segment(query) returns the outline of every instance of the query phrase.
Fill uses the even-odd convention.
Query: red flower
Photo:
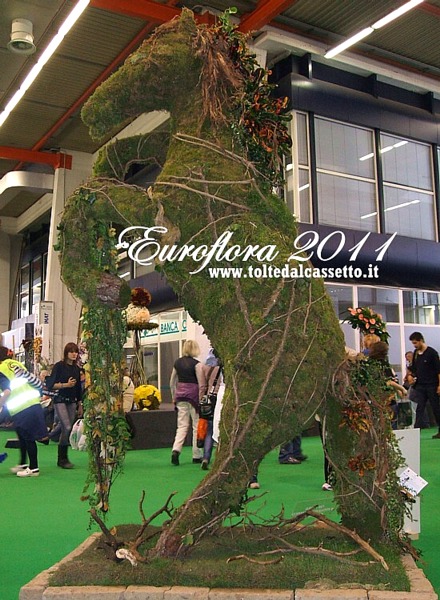
[[[136,306],[141,306],[146,307],[150,304],[152,299],[151,295],[147,289],[138,287],[131,290],[131,303]]]

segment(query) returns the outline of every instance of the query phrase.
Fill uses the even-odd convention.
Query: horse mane
[[[230,118],[229,110],[237,103],[237,98],[244,93],[244,77],[231,58],[231,45],[223,35],[219,35],[219,30],[216,28],[198,27],[195,42],[196,55],[202,59],[202,67],[200,80],[203,105],[202,114],[203,118],[207,118],[215,125],[224,125]]]

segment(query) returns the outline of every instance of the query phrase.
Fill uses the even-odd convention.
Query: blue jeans
[[[207,430],[204,442],[203,453],[203,460],[207,460],[209,464],[211,458],[213,446],[213,419],[208,419],[207,422],[208,423]]]
[[[278,459],[280,463],[284,462],[290,457],[297,458],[302,455],[301,446],[301,435],[298,435],[289,442],[280,447]]]

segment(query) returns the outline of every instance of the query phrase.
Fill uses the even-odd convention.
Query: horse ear
[[[196,31],[197,27],[196,20],[195,22],[194,16],[194,12],[189,9],[184,7],[181,11],[181,15],[179,19],[181,24],[182,28],[188,29],[188,28],[193,30]]]

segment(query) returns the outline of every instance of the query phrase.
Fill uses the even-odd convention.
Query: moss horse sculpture
[[[101,140],[140,114],[156,110],[169,112],[169,130],[119,141],[104,148],[95,166],[94,176],[68,200],[60,228],[62,279],[111,336],[115,321],[129,301],[129,288],[115,273],[113,248],[106,233],[112,226],[160,228],[155,238],[160,247],[212,248],[227,236],[225,249],[254,247],[245,264],[230,251],[226,260],[213,256],[208,267],[261,267],[263,261],[281,269],[295,250],[297,223],[284,204],[272,191],[279,172],[278,125],[271,117],[284,114],[280,102],[272,113],[264,102],[263,70],[249,67],[250,56],[233,28],[197,26],[191,11],[183,10],[180,18],[158,28],[92,96],[81,114],[93,137]],[[175,514],[157,543],[156,553],[166,556],[178,556],[202,535],[219,527],[228,514],[240,511],[250,478],[268,452],[308,427],[325,399],[334,370],[344,358],[344,342],[339,323],[321,280],[288,278],[211,278],[207,267],[201,268],[200,256],[189,252],[185,259],[156,264],[193,318],[201,324],[224,364],[226,387],[221,424],[220,442],[213,466],[191,497]],[[89,352],[99,366],[92,379],[111,371],[118,354],[108,353],[104,337],[91,349],[96,334],[89,320]],[[162,169],[154,184],[147,190],[123,182],[133,162]],[[89,396],[88,412],[99,411],[107,400],[99,395],[116,395],[110,388],[95,389]],[[269,114],[257,134],[251,129],[266,108]],[[252,72],[252,106],[247,106]],[[103,441],[105,433],[97,431],[91,437]]]

